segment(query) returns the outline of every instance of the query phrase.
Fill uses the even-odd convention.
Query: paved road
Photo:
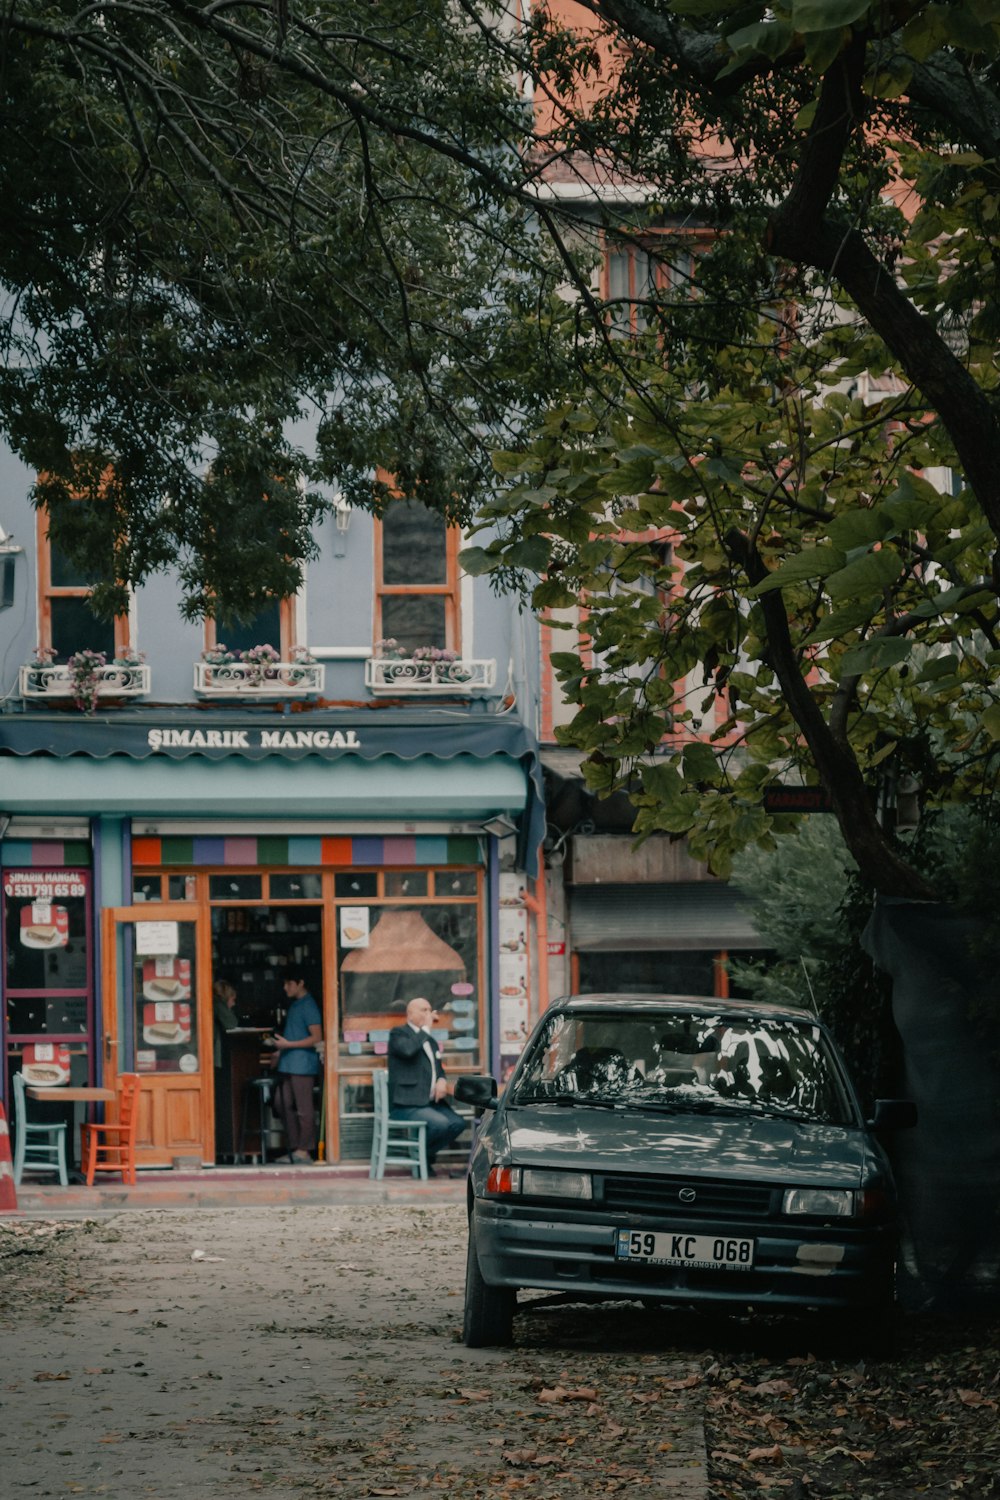
[[[519,1317],[514,1350],[468,1351],[460,1344],[465,1209],[446,1204],[132,1212],[96,1222],[52,1225],[0,1221],[0,1466],[8,1494],[24,1496],[174,1497],[187,1491],[197,1500],[246,1496],[446,1496],[455,1500],[518,1494],[548,1500],[627,1492],[630,1500],[704,1500],[706,1493],[697,1379],[691,1359],[664,1348],[664,1325],[635,1306],[549,1311]]]

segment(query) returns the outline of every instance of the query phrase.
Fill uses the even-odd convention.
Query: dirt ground
[[[807,1322],[710,1319],[627,1304],[535,1310],[516,1319],[516,1346],[510,1351],[468,1351],[460,1344],[465,1210],[458,1204],[130,1211],[97,1222],[0,1221],[0,1471],[8,1494],[36,1496],[168,1497],[188,1489],[200,1500],[261,1492],[276,1500],[294,1496],[447,1496],[574,1500],[628,1492],[630,1500],[942,1500],[1000,1500],[1000,1316],[996,1307],[912,1309],[901,1316],[898,1353],[879,1362],[839,1349]]]
[[[465,1248],[464,1208],[455,1206],[359,1206],[203,1211],[132,1211],[108,1220],[67,1223],[0,1221],[0,1442],[6,1493],[31,1496],[171,1497],[187,1492],[204,1500],[262,1492],[276,1500],[293,1496],[529,1496],[547,1500],[627,1492],[638,1500],[702,1500],[706,1493],[698,1360],[667,1348],[637,1305],[519,1318],[518,1346],[510,1351],[468,1351],[459,1343]]]

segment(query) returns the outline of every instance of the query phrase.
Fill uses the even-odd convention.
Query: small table
[[[68,1085],[36,1085],[26,1085],[25,1092],[27,1097],[39,1101],[48,1101],[85,1102],[92,1103],[113,1101],[117,1096],[116,1091],[112,1088]]]
[[[52,1102],[69,1104],[78,1103],[92,1104],[113,1102],[117,1097],[117,1091],[107,1087],[63,1085],[25,1085],[25,1097],[42,1102]],[[70,1160],[68,1167],[68,1174],[71,1180],[82,1182],[86,1180]]]

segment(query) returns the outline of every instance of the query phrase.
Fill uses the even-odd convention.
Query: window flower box
[[[41,662],[32,662],[21,666],[19,674],[19,692],[23,699],[57,701],[74,701],[78,698],[79,686],[68,666]],[[95,666],[93,672],[94,692],[97,699],[113,699],[136,698],[148,695],[151,689],[151,668],[140,661],[114,662]]]
[[[430,654],[409,656],[379,655],[368,659],[365,664],[365,681],[368,688],[374,695],[415,696],[469,696],[487,693],[494,689],[496,680],[496,659],[461,658],[447,651],[434,656]]]
[[[276,650],[268,645],[259,645],[238,654],[221,645],[204,652],[201,660],[194,664],[194,692],[198,697],[223,698],[300,698],[322,694],[325,681],[325,667],[314,660],[304,648],[294,648],[289,660],[282,660]]]

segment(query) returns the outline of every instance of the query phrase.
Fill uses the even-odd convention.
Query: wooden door
[[[210,935],[207,921],[191,904],[174,902],[107,909],[102,914],[102,1001],[104,1040],[104,1082],[112,1088],[121,1072],[137,1072],[142,1079],[137,1140],[137,1163],[141,1166],[170,1166],[176,1157],[190,1157],[207,1164],[214,1162],[214,1097]]]

